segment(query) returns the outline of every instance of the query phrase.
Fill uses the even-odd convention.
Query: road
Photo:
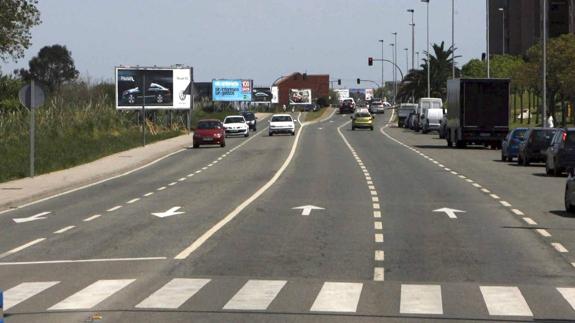
[[[569,251],[575,248],[575,240],[570,234],[573,219],[561,211],[564,178],[546,178],[541,167],[518,167],[497,161],[499,152],[482,149],[450,150],[433,135],[423,135],[396,128],[389,120],[391,111],[377,116],[375,131],[351,131],[349,116],[335,115],[321,122],[298,127],[297,136],[268,136],[265,128],[247,138],[230,138],[227,148],[189,149],[134,173],[66,195],[0,215],[0,286],[5,292],[4,308],[9,322],[212,322],[351,322],[455,322],[575,320],[575,261]]]

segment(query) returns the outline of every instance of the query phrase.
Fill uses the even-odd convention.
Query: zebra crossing
[[[206,310],[205,306],[211,306],[210,310],[241,312],[246,311],[259,311],[293,313],[329,313],[406,316],[423,315],[432,317],[501,318],[510,317],[575,319],[575,287],[557,286],[501,286],[464,283],[429,284],[392,282],[340,282],[336,281],[257,279],[219,277],[215,278],[173,278],[156,285],[142,279],[104,279],[81,285],[59,281],[23,282],[4,290],[4,312],[16,314],[32,310],[42,312],[89,311],[96,310],[175,310],[182,311]],[[40,304],[51,304],[43,308],[37,308]],[[126,293],[120,298],[119,293]],[[129,289],[134,289],[130,295]]]

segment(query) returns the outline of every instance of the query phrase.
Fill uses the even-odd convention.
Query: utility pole
[[[409,52],[408,54],[409,49],[408,48],[404,48],[406,56],[406,71],[409,71],[409,57],[408,59]]]
[[[455,0],[452,0],[452,79],[455,79],[455,4]]]
[[[542,103],[542,116],[543,124],[544,126],[547,115],[547,79],[546,81],[547,73],[547,17],[548,11],[547,0],[543,0],[543,6],[542,10],[543,20],[543,36],[542,34],[543,39],[542,44],[543,42],[542,50],[543,48],[543,62],[542,66],[543,70],[542,72],[543,76],[542,75],[543,83],[542,89],[543,94]]]
[[[378,41],[381,43],[381,60],[382,58],[381,67],[381,84],[382,90],[381,88],[382,94],[382,98],[383,96],[383,91],[385,86],[384,79],[384,61],[383,63],[384,55],[384,40],[382,39]]]
[[[411,13],[411,24],[410,24],[412,31],[412,70],[414,70],[415,52],[414,48],[415,44],[415,31],[414,26],[415,28],[414,19],[414,9],[408,9],[407,11]]]
[[[490,43],[489,45],[490,39],[489,33],[490,31],[490,19],[489,21],[490,10],[489,1],[491,0],[486,0],[486,60],[487,74],[487,78],[490,78]]]
[[[429,37],[429,0],[421,0],[421,1],[426,3],[427,5],[427,97],[431,97],[430,72],[431,67],[430,60]]]
[[[393,72],[393,89],[394,97],[393,102],[395,105],[395,92],[396,74],[396,70],[394,67]],[[395,44],[394,43],[390,43],[390,44],[392,51],[392,59],[393,65],[396,65],[394,51]]]
[[[504,56],[505,52],[505,9],[501,7],[501,8],[497,9],[501,12],[502,16],[502,53]]]

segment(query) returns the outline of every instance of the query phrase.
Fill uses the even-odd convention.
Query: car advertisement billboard
[[[277,86],[273,86],[271,89],[272,95],[272,103],[279,103],[279,88]]]
[[[312,93],[311,89],[290,89],[289,98],[289,104],[311,104],[312,102]]]
[[[272,92],[270,88],[261,87],[257,87],[252,90],[252,102],[256,102],[269,103],[272,101],[273,96]]]
[[[336,92],[338,96],[338,99],[341,100],[346,99],[344,98],[349,98],[349,89],[334,89],[334,92]]]
[[[224,101],[233,102],[252,101],[252,96],[253,80],[245,80],[238,79],[234,80],[212,80],[212,97],[213,101]]]
[[[191,105],[191,95],[192,73],[190,68],[131,68],[117,67],[116,72],[116,109],[141,109],[145,104],[145,109],[190,109]]]

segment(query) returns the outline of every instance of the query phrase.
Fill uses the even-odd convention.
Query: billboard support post
[[[194,88],[194,81],[193,68],[190,68],[190,99],[191,97],[190,103],[190,107],[188,113],[187,128],[188,126],[188,135],[191,134],[191,120],[192,114],[194,107],[194,97],[195,93]]]
[[[145,131],[146,123],[146,114],[145,110],[146,98],[146,81],[145,72],[143,75],[143,83],[142,90],[143,95],[142,114],[142,125],[143,143],[144,148],[146,145],[146,129]]]

